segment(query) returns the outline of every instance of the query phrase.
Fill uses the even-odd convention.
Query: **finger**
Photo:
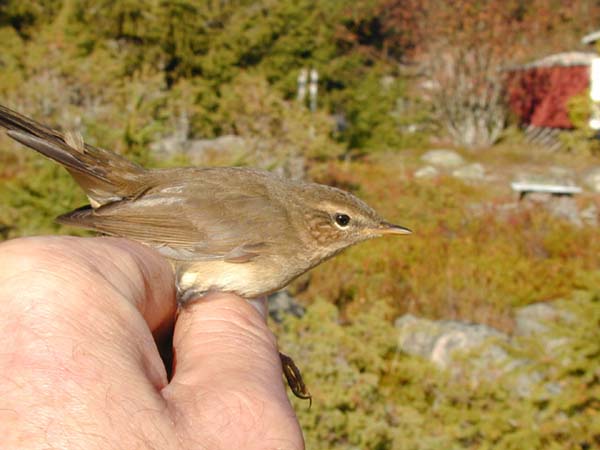
[[[0,348],[0,368],[3,375],[0,384],[5,408],[20,420],[23,436],[40,429],[46,430],[51,442],[60,442],[61,430],[71,427],[86,436],[99,436],[98,429],[122,430],[125,435],[132,437],[142,435],[160,438],[162,434],[157,426],[148,427],[148,423],[157,424],[167,405],[159,392],[167,383],[167,377],[150,331],[171,320],[175,306],[173,277],[169,266],[152,251],[133,243],[117,239],[52,237],[14,240],[0,245]],[[57,402],[64,408],[59,427],[52,411]],[[123,448],[138,448],[123,441]],[[35,408],[27,400],[34,399]]]
[[[155,387],[166,385],[166,375],[150,330],[157,333],[173,321],[176,307],[174,279],[171,268],[156,252],[139,244],[122,239],[103,238],[37,237],[9,241],[0,245],[0,317],[11,318],[17,326],[24,326],[18,320],[29,320],[36,334],[43,335],[50,333],[80,338],[90,345],[93,353],[101,354],[104,363],[126,369],[137,377],[142,385],[147,385],[148,379]],[[68,355],[71,343],[67,338],[57,351],[64,351]]]
[[[113,261],[112,267],[117,267],[117,271],[106,273],[105,278],[112,280],[112,284],[120,287],[123,297],[136,307],[152,331],[165,326],[169,326],[174,319],[177,304],[176,297],[175,277],[172,268],[166,259],[153,249],[130,240],[113,238],[100,238],[96,240],[100,245],[96,251],[101,259]]]
[[[183,420],[177,422],[184,433],[198,433],[201,428],[209,448],[277,448],[294,449],[303,448],[301,432],[285,391],[280,360],[275,338],[266,325],[264,301],[258,302],[259,310],[240,297],[231,294],[213,293],[181,310],[175,327],[174,342],[175,360],[174,375],[169,385],[163,391],[164,397]],[[224,433],[225,429],[231,429],[233,423],[236,431]]]
[[[93,304],[81,307],[96,306],[100,303],[109,309],[118,308],[118,302],[111,301],[115,295],[122,301],[129,303],[137,309],[148,324],[149,328],[153,330],[172,320],[176,306],[174,276],[168,262],[152,249],[129,240],[112,238],[38,237],[11,240],[0,244],[0,279],[10,280],[10,284],[20,290],[32,289],[36,286],[57,286],[64,293],[71,291],[86,293],[76,301],[82,305],[88,302]],[[109,296],[102,298],[97,289],[103,289],[112,288]],[[35,285],[26,281],[31,275],[39,282]]]

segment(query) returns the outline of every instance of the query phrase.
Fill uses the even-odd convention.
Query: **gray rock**
[[[576,201],[572,196],[554,196],[550,201],[546,202],[546,208],[554,217],[566,220],[570,222],[577,227],[581,227],[583,224]]]
[[[513,357],[509,352],[510,347],[518,348],[518,341],[495,329],[484,325],[453,321],[434,321],[423,319],[407,314],[397,319],[395,325],[399,333],[398,346],[403,352],[424,358],[446,370],[456,379],[468,380],[474,386],[484,381],[502,380],[508,389],[515,392],[522,397],[529,397],[535,393],[539,396],[538,387],[543,386],[542,394],[550,397],[560,391],[560,386],[547,381],[545,374],[539,371],[530,370],[531,362],[525,359]],[[546,332],[546,323],[558,314],[563,314],[547,303],[541,303],[523,308],[517,313],[517,328],[520,334],[525,336]],[[551,352],[556,352],[565,343],[563,338],[544,342],[544,348]],[[515,377],[502,377],[502,375],[516,373]],[[547,335],[541,334],[541,338],[545,339]],[[469,357],[464,358],[465,351]]]
[[[594,192],[600,192],[600,167],[596,167],[587,171],[587,172],[583,177],[583,182],[588,188]]]
[[[505,360],[507,356],[505,351],[497,345],[487,345],[493,340],[507,341],[507,336],[492,328],[484,325],[467,323],[456,321],[435,321],[419,318],[409,314],[396,319],[395,326],[399,331],[399,348],[406,353],[423,357],[443,368],[451,367],[458,353],[480,348],[482,349],[478,354],[478,358],[486,361],[501,362]]]
[[[184,155],[188,157],[193,164],[202,164],[208,152],[212,152],[220,154],[229,154],[233,155],[242,151],[248,144],[244,138],[233,135],[225,135],[212,139],[198,139],[192,140],[183,138],[178,133],[155,142],[150,145],[150,149],[157,155],[161,157],[171,157],[177,155]]]
[[[289,151],[285,149],[278,151],[278,144],[275,140],[250,138],[233,135],[225,135],[212,139],[187,139],[179,133],[167,137],[153,143],[150,147],[156,156],[167,159],[177,155],[183,155],[188,159],[191,165],[202,166],[209,165],[213,166],[226,165],[242,162],[251,166],[270,170],[283,177],[298,180],[304,179],[306,175],[306,161],[299,151]]]
[[[449,169],[458,167],[464,164],[464,159],[456,152],[451,150],[443,149],[438,149],[434,150],[430,150],[421,156],[421,160],[429,164],[443,168]]]
[[[453,176],[460,179],[472,181],[483,180],[486,174],[483,165],[479,163],[472,163],[456,169],[452,172]]]
[[[223,152],[234,152],[242,150],[247,143],[245,139],[239,136],[233,135],[225,135],[212,139],[200,139],[188,141],[188,145],[185,151],[193,159],[196,157],[202,157],[206,152],[211,151],[222,153]]]
[[[455,379],[466,380],[474,386],[482,382],[494,382],[503,383],[504,388],[523,398],[550,399],[562,393],[562,387],[554,381],[552,375],[540,369],[534,368],[529,360],[513,356],[518,355],[520,346],[529,345],[532,339],[540,341],[540,348],[543,353],[540,357],[558,359],[565,368],[571,365],[570,352],[565,351],[565,346],[570,344],[568,337],[553,336],[552,325],[561,322],[568,325],[577,326],[577,316],[561,307],[562,301],[535,303],[515,310],[515,335],[511,338],[493,328],[482,325],[455,321],[434,321],[420,318],[407,314],[397,319],[395,325],[399,334],[398,347],[407,354],[423,357],[450,373]],[[461,357],[465,351],[469,352],[467,358]]]
[[[574,321],[574,317],[565,311],[557,308],[553,303],[547,302],[538,302],[520,308],[515,311],[515,325],[514,334],[520,336],[533,336],[550,331],[548,325],[554,322],[561,320]]]
[[[297,301],[294,297],[290,295],[288,291],[284,290],[271,294],[268,299],[268,312],[271,319],[279,323],[283,321],[285,316],[289,314],[299,318],[303,316],[305,312],[305,308],[297,302]]]
[[[416,178],[433,178],[438,176],[439,174],[439,170],[434,167],[435,166],[427,165],[415,171],[414,176]]]
[[[591,203],[588,207],[580,211],[580,216],[583,222],[588,225],[594,227],[598,226],[598,209],[595,203]]]
[[[162,157],[170,157],[183,152],[185,148],[186,142],[178,136],[173,135],[154,142],[150,144],[150,150],[155,154]]]
[[[558,166],[554,166],[542,172],[536,172],[530,171],[517,173],[514,179],[515,182],[520,183],[534,184],[551,185],[576,186],[575,177],[576,179],[575,172],[571,169]]]
[[[570,365],[569,352],[564,352],[564,346],[569,344],[569,339],[564,337],[553,337],[551,333],[552,324],[559,322],[565,322],[577,325],[576,317],[571,313],[555,306],[559,302],[540,302],[517,309],[515,313],[515,341],[522,337],[543,340],[544,354],[551,358],[561,360],[564,366]],[[544,391],[538,391],[537,396],[541,394],[543,399],[558,395],[562,390],[561,386],[552,381],[544,382],[546,379],[543,373],[526,370],[518,376],[515,388],[522,397],[529,397],[535,390],[536,386],[543,382]]]

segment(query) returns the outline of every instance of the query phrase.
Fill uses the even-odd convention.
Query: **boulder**
[[[206,152],[211,151],[219,153],[226,152],[236,152],[244,148],[247,143],[244,138],[234,135],[225,135],[212,139],[202,139],[190,140],[185,152],[193,160],[197,158],[201,158]]]
[[[454,379],[467,380],[473,387],[484,381],[488,382],[499,379],[504,374],[529,364],[527,360],[511,357],[502,346],[511,343],[508,336],[488,326],[457,321],[432,321],[407,314],[396,320],[395,325],[399,332],[398,347],[406,353],[425,358],[442,369],[447,370]],[[536,372],[524,371],[512,380],[510,388],[523,397],[528,397],[543,378],[541,374]],[[468,358],[463,356],[468,351]]]
[[[546,203],[546,208],[550,213],[554,217],[565,220],[578,227],[583,225],[578,206],[574,198],[569,196],[556,196]]]
[[[269,317],[276,322],[281,323],[286,315],[291,314],[298,318],[303,316],[305,312],[304,307],[298,303],[298,302],[288,291],[284,290],[271,294],[268,299],[268,307]]]
[[[437,149],[428,151],[421,156],[421,160],[429,164],[439,167],[449,169],[459,167],[465,163],[464,159],[456,152],[451,150],[443,149]]]
[[[237,154],[241,153],[248,143],[244,138],[234,135],[225,135],[212,139],[186,139],[176,135],[172,135],[155,142],[150,145],[150,149],[159,157],[168,158],[177,155],[184,155],[189,158],[191,163],[200,165],[206,162],[207,155],[211,153],[220,155],[224,157],[232,157]]]
[[[398,348],[408,354],[424,358],[441,368],[449,371],[450,375],[457,379],[467,380],[473,385],[486,381],[500,380],[521,397],[528,398],[533,395],[545,397],[555,396],[561,392],[561,386],[549,379],[548,375],[538,370],[531,370],[531,361],[514,356],[519,354],[519,348],[524,339],[540,339],[545,353],[554,358],[565,358],[561,349],[568,343],[564,337],[552,338],[549,334],[553,322],[562,321],[569,321],[576,325],[572,314],[559,308],[552,303],[542,302],[519,308],[515,313],[515,338],[488,326],[458,321],[435,321],[416,317],[410,314],[399,317],[395,322],[398,333]],[[513,374],[516,376],[502,377],[506,374]],[[468,352],[468,357],[460,356]]]
[[[457,178],[469,181],[475,181],[484,179],[486,174],[483,165],[479,163],[472,163],[456,169],[452,172],[452,175]]]
[[[517,173],[514,179],[514,182],[532,184],[552,185],[575,186],[576,184],[576,173],[571,169],[559,166],[554,166],[542,171],[522,171]]]
[[[514,331],[515,335],[524,336],[535,336],[549,331],[549,325],[555,322],[564,320],[571,321],[576,320],[571,314],[563,310],[556,308],[553,303],[547,302],[538,302],[519,308],[515,312],[515,327]]]
[[[435,168],[436,167],[429,165],[427,165],[423,167],[414,172],[414,177],[417,178],[433,178],[438,176],[439,174],[439,170]]]
[[[497,345],[483,345],[495,340],[504,341],[508,339],[506,335],[488,326],[457,321],[434,321],[422,318],[418,318],[410,314],[406,314],[395,321],[395,326],[399,332],[399,348],[406,353],[423,357],[443,368],[450,368],[458,353],[484,347],[478,354],[478,358],[498,362],[503,361],[507,356],[505,351]]]

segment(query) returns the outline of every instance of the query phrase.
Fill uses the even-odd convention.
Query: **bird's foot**
[[[312,404],[312,397],[307,388],[304,382],[300,371],[292,359],[292,358],[280,352],[279,355],[282,363],[283,373],[292,392],[295,396],[301,399],[309,399],[309,410]]]

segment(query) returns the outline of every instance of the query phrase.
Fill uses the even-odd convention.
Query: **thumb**
[[[304,449],[300,428],[285,391],[280,360],[275,338],[266,325],[264,301],[255,309],[249,302],[233,294],[213,293],[181,309],[174,332],[174,363],[173,378],[162,394],[178,413],[176,424],[182,433],[201,439],[208,448],[283,449]]]

